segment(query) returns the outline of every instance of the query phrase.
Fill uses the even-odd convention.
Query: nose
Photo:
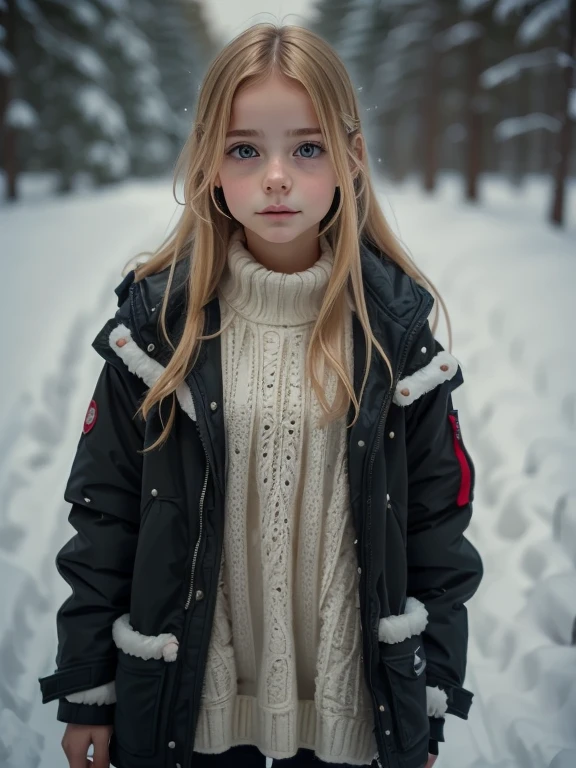
[[[289,190],[291,186],[291,181],[283,166],[280,162],[270,163],[267,169],[264,179],[264,187],[266,192],[270,193],[280,191],[285,192]]]

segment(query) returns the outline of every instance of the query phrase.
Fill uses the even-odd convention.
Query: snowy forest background
[[[466,383],[455,395],[464,437],[477,469],[474,516],[467,534],[483,556],[486,577],[469,606],[470,640],[466,687],[476,693],[468,722],[448,716],[438,768],[574,768],[576,761],[576,364],[572,351],[576,279],[575,0],[310,0],[306,18],[291,18],[289,4],[261,1],[257,19],[246,9],[243,26],[266,20],[307,25],[332,43],[347,64],[358,92],[375,183],[388,221],[447,302],[453,330],[453,352],[461,363]],[[115,309],[114,290],[130,257],[159,245],[182,210],[171,194],[174,163],[192,125],[197,91],[210,60],[227,40],[223,21],[234,4],[221,0],[0,0],[0,263],[3,268],[3,361],[0,382],[0,767],[53,768],[66,765],[60,744],[64,726],[55,720],[55,705],[41,705],[37,678],[53,672],[56,647],[55,611],[70,592],[54,568],[55,553],[72,534],[62,493],[101,361],[89,344]],[[438,337],[448,347],[445,323],[440,322]]]

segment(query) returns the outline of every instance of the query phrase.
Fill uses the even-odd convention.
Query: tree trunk
[[[523,185],[526,174],[529,169],[532,137],[531,133],[521,133],[509,140],[511,165],[510,172],[510,183],[517,189]],[[521,74],[512,86],[510,98],[515,105],[515,116],[520,117],[534,112],[530,99],[533,91],[537,90],[538,82],[534,83],[533,76],[530,72]]]
[[[465,157],[466,188],[465,196],[468,201],[478,201],[478,181],[482,166],[482,120],[481,107],[480,76],[482,69],[482,38],[471,40],[466,50],[466,67],[467,95],[465,121],[467,131]]]
[[[2,163],[5,175],[6,193],[6,199],[13,201],[17,199],[17,186],[16,131],[6,124],[6,113],[11,96],[11,91],[13,87],[13,76],[0,76],[0,146],[2,150]],[[0,12],[0,23],[6,31],[6,49],[16,60],[15,51],[16,0],[7,0],[7,9]]]
[[[562,71],[562,95],[560,120],[562,124],[558,136],[557,149],[553,159],[554,172],[554,191],[550,217],[551,224],[562,226],[564,222],[564,213],[566,178],[568,174],[572,134],[574,126],[574,121],[570,114],[569,104],[570,92],[575,86],[575,78],[574,57],[576,53],[576,0],[571,0],[565,50],[571,64],[566,63]]]
[[[402,168],[402,147],[399,138],[399,131],[400,113],[396,110],[387,115],[386,129],[385,134],[387,140],[385,141],[381,151],[385,153],[386,162],[390,176],[395,183],[399,183],[403,181],[404,175]]]
[[[557,106],[558,102],[558,72],[556,64],[554,67],[547,69],[543,76],[542,100],[543,106],[541,111],[546,115],[553,116],[558,112]],[[539,172],[547,175],[553,166],[554,145],[556,140],[556,134],[549,130],[542,130],[541,156],[539,168]]]
[[[427,66],[423,81],[424,89],[422,104],[422,139],[423,155],[422,159],[423,169],[423,185],[426,192],[430,193],[435,190],[438,165],[438,144],[440,89],[440,70],[441,54],[437,49],[432,38],[430,42]]]

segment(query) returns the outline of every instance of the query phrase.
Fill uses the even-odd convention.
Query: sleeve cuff
[[[57,714],[57,720],[61,722],[82,725],[114,725],[115,704],[107,705],[95,705],[79,704],[70,702],[65,699],[60,699]]]
[[[430,741],[441,742],[445,741],[443,731],[445,720],[445,718],[441,717],[429,717],[429,722],[430,728],[429,737]]]
[[[429,754],[435,755],[439,755],[438,746],[438,741],[431,739],[430,738],[429,743],[428,750]]]
[[[101,661],[59,670],[49,676],[39,679],[42,692],[42,703],[47,703],[54,700],[61,699],[76,692],[95,688],[108,683],[115,677],[117,663],[116,659]]]

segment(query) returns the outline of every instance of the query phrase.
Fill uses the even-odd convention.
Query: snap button
[[[360,575],[361,573],[361,567],[358,567],[357,570]]]
[[[157,489],[153,489],[151,490],[151,494],[153,497],[157,497],[158,495],[158,491]]]
[[[384,710],[385,712],[385,708],[384,705],[380,705],[379,708],[379,710],[383,712]]]
[[[210,405],[210,407],[212,411],[216,411],[218,407],[218,404],[215,402],[211,402]]]
[[[354,541],[355,546],[356,545],[358,541],[356,538]]]
[[[388,730],[386,730],[385,733],[385,735],[390,736],[391,734],[392,733]]]
[[[176,745],[174,741],[170,741],[168,744],[168,746],[170,749],[174,749]]]
[[[197,590],[196,593],[196,600],[199,601],[203,599],[204,598],[204,594],[202,590]]]
[[[151,312],[155,312],[156,311],[156,307],[153,307],[151,310]],[[178,766],[176,767],[178,768]]]
[[[389,501],[390,500],[390,496],[387,492],[387,500]]]
[[[364,447],[365,446],[365,442],[363,440],[359,440],[358,442],[358,446],[360,447]]]
[[[421,349],[421,351],[424,355],[427,351],[427,348],[428,347],[424,346]]]
[[[389,434],[389,438],[393,439],[395,436],[395,435],[394,431],[390,431]]]
[[[87,497],[84,497],[84,501],[87,503],[91,503],[91,499]]]
[[[153,352],[155,349],[155,345],[152,343],[150,343],[147,347],[147,351],[149,352]]]

